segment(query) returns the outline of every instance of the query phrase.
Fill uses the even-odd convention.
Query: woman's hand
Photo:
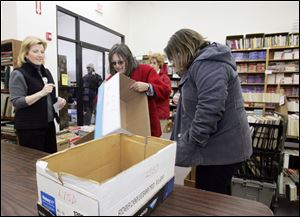
[[[132,85],[131,85],[130,89],[132,89],[136,91],[136,92],[140,92],[141,93],[145,92],[149,89],[150,85],[150,84],[143,82],[138,81],[136,82]]]
[[[40,92],[40,96],[42,97],[46,96],[54,90],[52,89],[56,86],[54,84],[48,83],[50,84],[45,84],[43,88]]]
[[[58,105],[58,109],[61,110],[66,104],[66,100],[64,98],[58,97],[57,101]]]

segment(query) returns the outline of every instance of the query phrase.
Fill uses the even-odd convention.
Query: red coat
[[[159,119],[169,119],[170,111],[169,97],[163,100],[159,100],[159,99],[156,101],[159,115]],[[168,65],[164,64],[159,73],[159,75],[161,79],[168,87],[171,91],[171,81],[168,75],[167,70],[167,66]],[[170,94],[169,95],[170,97]]]
[[[151,135],[153,136],[160,137],[162,132],[161,131],[160,121],[159,117],[159,113],[157,105],[158,100],[159,101],[163,101],[168,100],[168,103],[169,102],[169,98],[171,91],[171,86],[166,85],[160,78],[159,76],[153,67],[149,65],[141,64],[131,73],[131,79],[147,83],[150,83],[153,87],[155,94],[155,96],[149,97],[148,95],[148,103],[150,120],[151,128]],[[168,104],[169,107],[169,103]]]

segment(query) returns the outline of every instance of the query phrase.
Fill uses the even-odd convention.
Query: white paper
[[[63,98],[59,97],[58,98],[58,99],[56,103],[54,104],[53,105],[53,106],[55,110],[55,112],[57,112],[63,108],[65,104],[65,100]]]

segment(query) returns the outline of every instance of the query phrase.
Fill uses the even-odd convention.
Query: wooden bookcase
[[[17,40],[13,39],[3,40],[1,42],[1,138],[4,139],[14,140],[18,142],[13,128],[10,127],[13,125],[14,117],[14,112],[9,97],[8,81],[9,81],[10,74],[13,70],[13,69],[17,67],[17,60],[22,41]]]
[[[299,33],[294,33],[283,32],[279,33],[266,34],[262,33],[248,34],[243,37],[245,49],[231,49],[234,57],[235,57],[237,65],[237,70],[241,80],[241,85],[244,92],[274,93],[278,90],[278,86],[280,86],[281,91],[286,95],[288,100],[294,100],[299,101]],[[248,109],[255,109],[259,108],[263,109],[263,112],[274,110],[276,107],[263,102],[251,102]],[[226,36],[226,44],[230,45],[230,40],[236,40],[236,37],[232,36]]]

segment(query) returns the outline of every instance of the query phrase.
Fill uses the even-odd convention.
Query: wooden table
[[[12,215],[16,216],[27,215],[37,215],[36,203],[38,198],[36,180],[36,169],[35,164],[38,159],[47,155],[47,153],[13,144],[8,143],[1,139],[1,215]],[[268,207],[261,203],[254,201],[197,189],[183,186],[176,185],[170,197],[165,200],[152,214],[154,216],[176,216],[199,215],[239,215],[243,216],[248,215],[274,215]]]

